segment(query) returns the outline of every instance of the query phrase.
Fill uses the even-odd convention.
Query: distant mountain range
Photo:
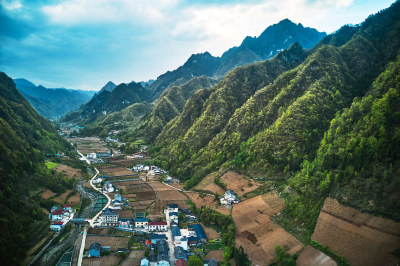
[[[327,34],[324,32],[320,32],[313,28],[305,27],[301,24],[296,24],[288,19],[284,19],[278,23],[270,26],[258,37],[246,37],[239,47],[235,47],[231,48],[220,57],[215,57],[207,52],[193,55],[188,59],[184,65],[173,71],[169,71],[157,78],[156,81],[145,87],[153,92],[153,97],[156,98],[169,86],[176,86],[181,85],[194,77],[205,75],[206,76],[218,79],[222,77],[236,67],[258,61],[262,61],[273,57],[281,51],[288,48],[293,43],[298,42],[303,48],[310,49]]]
[[[193,78],[203,76],[219,80],[227,73],[236,67],[257,61],[262,61],[273,57],[282,50],[289,48],[290,45],[297,42],[303,47],[308,49],[314,46],[320,40],[327,35],[323,32],[319,32],[315,29],[304,27],[300,24],[296,24],[287,19],[285,19],[276,24],[270,26],[258,37],[246,37],[239,47],[234,47],[225,52],[221,57],[214,57],[208,52],[194,54],[181,66],[175,70],[167,72],[161,75],[155,80],[144,82],[129,84],[121,84],[117,88],[113,82],[108,82],[92,100],[83,106],[76,112],[69,114],[63,121],[78,121],[84,124],[90,123],[94,121],[100,116],[109,114],[113,112],[119,111],[134,103],[149,102],[157,100],[163,92],[169,88],[180,86],[186,83]],[[190,90],[192,94],[196,91]],[[131,89],[135,87],[135,92]]]
[[[69,112],[78,108],[92,97],[97,92],[93,91],[76,90],[61,88],[47,88],[40,85],[38,86],[25,79],[14,79],[17,88],[39,114],[49,119],[54,119],[64,115]]]

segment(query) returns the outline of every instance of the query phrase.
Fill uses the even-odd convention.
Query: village
[[[80,218],[70,204],[66,204],[52,207],[49,212],[50,230],[60,234],[69,223],[82,229],[72,248],[67,251],[58,263],[70,261],[73,265],[186,265],[190,256],[197,256],[203,260],[204,265],[218,265],[218,261],[222,262],[222,246],[220,233],[201,224],[190,208],[190,201],[178,179],[171,177],[167,171],[156,166],[148,164],[148,157],[145,147],[135,154],[123,155],[118,151],[112,152],[99,142],[102,146],[102,150],[98,146],[85,150],[85,145],[77,146],[85,152],[81,158],[82,161],[87,161],[93,166],[91,170],[93,178],[83,183],[82,187],[88,195],[93,196],[94,202],[91,218]],[[226,205],[237,203],[238,199],[233,192],[229,190],[220,197],[221,204]],[[215,251],[219,254],[214,258]]]
[[[69,139],[77,148],[82,160],[87,166],[88,174],[77,183],[76,191],[68,190],[60,195],[47,190],[42,193],[40,197],[58,203],[48,208],[51,235],[38,244],[46,247],[35,256],[41,258],[35,263],[29,265],[43,265],[50,261],[55,265],[187,265],[189,259],[197,258],[205,265],[220,265],[228,261],[224,255],[224,244],[226,233],[216,226],[214,217],[225,219],[234,226],[234,244],[237,250],[242,247],[253,265],[270,265],[276,258],[275,247],[280,245],[288,255],[298,254],[297,265],[311,265],[323,261],[336,266],[335,260],[311,245],[306,246],[297,238],[279,225],[280,214],[284,207],[284,203],[273,182],[261,177],[254,178],[226,169],[209,174],[190,190],[186,190],[180,180],[170,175],[166,170],[154,165],[146,150],[146,146],[141,144],[137,153],[125,154],[116,148],[110,149],[107,140],[91,137]],[[348,212],[355,213],[357,217],[364,215],[355,210],[341,205],[328,198],[325,202],[321,216],[313,236],[323,243],[330,241],[339,247],[344,244],[335,237],[326,238],[323,233],[326,226],[330,227],[333,232],[338,229],[329,224],[329,219],[339,219]],[[78,179],[77,169],[68,168],[61,163],[57,168]],[[379,225],[368,225],[378,236],[383,229]],[[355,261],[362,259],[353,252],[347,255]],[[377,245],[365,237],[361,239],[372,245]],[[362,227],[351,229],[355,232],[362,232]],[[235,259],[231,257],[229,263],[236,266]],[[62,239],[55,244],[51,244],[52,239]],[[348,238],[348,242],[363,242]],[[386,224],[386,220],[382,219],[382,225]],[[384,258],[378,253],[376,258]]]

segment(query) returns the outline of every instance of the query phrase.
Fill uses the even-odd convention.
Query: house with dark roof
[[[185,251],[182,247],[178,246],[174,248],[174,252],[175,258],[176,260],[180,259],[184,259],[187,260],[187,256]]]
[[[114,210],[107,208],[102,213],[101,218],[101,222],[102,226],[118,226],[118,223],[119,213],[114,212]]]
[[[199,240],[203,242],[207,242],[207,237],[204,230],[200,224],[196,224],[192,225],[189,225],[188,227],[189,229],[193,229],[195,232],[197,238],[199,238]]]
[[[164,234],[150,234],[150,241],[154,244],[155,244],[159,241],[162,240],[166,241],[167,240],[167,236]]]
[[[99,243],[95,242],[91,244],[89,250],[89,257],[100,257],[101,245]]]
[[[158,254],[168,254],[169,252],[168,242],[165,240],[161,240],[157,241],[156,245]]]
[[[177,204],[173,203],[172,204],[168,204],[168,212],[178,212],[179,209]]]
[[[172,240],[174,240],[176,236],[181,236],[181,231],[179,227],[177,226],[171,226]]]
[[[158,263],[162,263],[164,260],[164,262],[168,262],[167,266],[168,264],[169,266],[169,255],[167,254],[158,254],[157,257],[157,261]]]

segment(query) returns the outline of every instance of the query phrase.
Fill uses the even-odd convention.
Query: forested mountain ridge
[[[160,76],[154,81],[147,83],[142,82],[141,84],[144,90],[139,89],[139,95],[127,97],[128,102],[132,104],[145,101],[150,102],[158,100],[164,91],[172,87],[177,87],[189,82],[192,78],[204,76],[218,80],[235,67],[271,58],[281,51],[288,48],[293,43],[298,42],[306,48],[310,48],[326,35],[311,28],[305,28],[300,24],[296,24],[287,19],[285,19],[276,24],[270,26],[258,37],[246,37],[239,47],[234,47],[225,52],[221,57],[214,57],[208,52],[193,54],[183,65],[172,71],[168,71]],[[110,82],[94,96],[92,100],[80,109],[79,111],[68,114],[62,121],[74,121],[84,125],[95,126],[90,124],[99,118],[103,120],[104,116],[116,111],[120,111],[129,105],[117,103],[118,108],[110,107],[110,103],[115,100],[107,100],[108,97],[112,98],[116,98],[113,86]],[[161,128],[166,121],[161,124],[159,120],[155,119],[145,122],[148,129],[153,128],[150,137],[152,141],[159,132]],[[170,113],[175,112],[174,107],[170,106],[172,109],[169,110],[163,109]],[[109,90],[110,94],[102,93]],[[138,136],[139,132],[132,135]]]
[[[231,167],[249,174],[282,181],[286,183],[302,169],[305,162],[311,162],[315,159],[335,116],[342,113],[351,106],[352,102],[364,97],[371,90],[373,82],[397,56],[400,50],[400,23],[398,15],[400,11],[400,2],[396,2],[389,8],[369,17],[364,23],[355,27],[345,26],[335,33],[327,37],[297,63],[271,76],[271,70],[265,72],[245,71],[251,69],[256,69],[260,64],[271,65],[280,58],[285,58],[283,52],[272,60],[235,69],[226,76],[220,83],[209,90],[199,91],[188,102],[181,115],[167,124],[156,140],[153,154],[161,165],[180,177],[189,179],[187,185],[192,186],[207,174],[222,167]],[[330,181],[326,181],[321,186],[330,188],[320,195],[310,194],[316,204],[309,207],[301,194],[305,188],[300,181],[295,187],[301,200],[292,202],[302,202],[301,211],[295,212],[293,221],[306,221],[306,226],[311,230],[317,218],[311,210],[319,210],[322,196],[343,184],[330,175]],[[364,193],[352,204],[396,218],[400,217],[398,210],[393,212],[394,202],[399,200],[398,191],[393,191],[394,187],[386,186],[382,191],[374,195],[375,200],[380,199],[372,207],[366,208],[367,197]],[[353,171],[355,184],[364,182],[363,171]],[[371,187],[378,183],[379,178],[370,178],[369,182]],[[394,157],[386,152],[382,159],[391,161]],[[392,174],[389,184],[398,184]],[[383,131],[388,131],[387,125],[383,123]],[[394,165],[385,164],[381,170]],[[398,167],[388,172],[398,172]],[[398,78],[398,73],[392,71],[394,76]],[[350,161],[343,161],[344,167]],[[349,186],[350,190],[356,186]]]
[[[44,164],[45,155],[71,150],[71,145],[61,138],[49,122],[36,113],[16,88],[15,83],[5,73],[0,73],[0,196],[0,227],[2,231],[0,237],[0,256],[6,265],[16,265],[20,263],[31,244],[33,229],[36,223],[48,220],[42,209],[33,192],[39,187],[47,187],[56,192],[62,192],[65,187],[70,185],[66,180],[50,172]]]
[[[141,124],[138,129],[122,137],[123,138],[128,140],[133,138],[132,133],[136,136],[143,137],[148,141],[153,142],[166,124],[181,113],[187,101],[197,90],[201,89],[208,88],[215,84],[215,80],[208,78],[205,76],[201,76],[190,79],[187,83],[177,86],[173,86],[163,92],[155,103],[152,109],[142,120]]]
[[[134,103],[138,103],[149,102],[152,94],[139,83],[132,82],[128,84],[121,83],[112,90],[104,90],[95,95],[89,102],[81,106],[79,110],[68,114],[61,120],[66,121],[77,121],[84,125],[91,123],[99,119],[103,119],[108,114],[120,111]]]
[[[78,108],[89,100],[91,96],[80,91],[74,90],[69,90],[61,88],[52,89],[43,87],[42,85],[37,86],[27,80],[23,79],[15,79],[14,81],[18,89],[22,94],[35,109],[37,111],[43,116],[49,119],[53,119],[61,116],[65,114]]]

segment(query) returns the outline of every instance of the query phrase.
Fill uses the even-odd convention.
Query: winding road
[[[98,169],[95,166],[94,168],[96,172],[95,175],[91,178],[89,182],[92,188],[97,191],[104,195],[107,199],[108,200],[107,204],[103,207],[103,209],[98,212],[92,219],[89,219],[85,220],[89,223],[89,227],[92,227],[93,227],[94,223],[98,218],[101,214],[103,210],[107,209],[110,206],[111,202],[111,198],[106,194],[102,192],[101,188],[97,188],[97,187],[93,185],[93,180],[97,177],[99,173]],[[82,264],[83,255],[85,246],[87,231],[88,227],[86,226],[85,226],[80,249],[78,261],[78,266],[81,266]],[[89,160],[77,149],[76,148],[77,153],[81,156],[81,159],[85,161],[89,165],[91,164]]]

